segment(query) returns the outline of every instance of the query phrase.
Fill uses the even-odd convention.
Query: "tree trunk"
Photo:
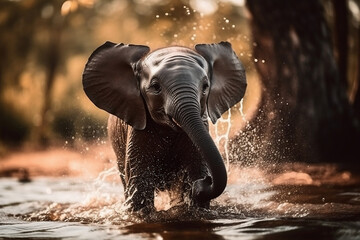
[[[347,1],[341,0],[333,0],[333,4],[335,27],[335,34],[336,56],[337,61],[338,65],[340,81],[347,87],[348,86],[347,77],[348,55],[348,16]]]
[[[250,139],[252,146],[257,146],[258,150],[250,157],[264,159],[265,161],[280,160],[315,162],[322,161],[332,161],[339,162],[355,160],[354,151],[359,144],[358,130],[354,131],[355,125],[353,113],[346,94],[346,90],[340,79],[334,58],[330,32],[323,15],[323,8],[319,0],[300,1],[281,0],[277,1],[267,0],[247,0],[247,6],[252,16],[251,23],[254,44],[253,52],[256,68],[259,74],[262,85],[262,97],[259,111],[250,123],[253,138]],[[240,146],[245,146],[243,133],[234,140]],[[248,149],[232,149],[233,156],[239,155]],[[242,159],[246,161],[253,159]]]
[[[359,122],[360,122],[360,54],[358,54],[357,57],[357,90],[354,101],[354,108],[355,114]],[[358,48],[356,49],[360,50],[360,25],[358,28],[358,33],[357,42]]]
[[[41,112],[41,120],[40,125],[38,130],[37,139],[38,143],[43,147],[46,147],[49,143],[49,137],[50,139],[49,133],[50,131],[49,126],[51,118],[50,117],[50,113],[52,102],[52,92],[55,80],[56,75],[56,71],[58,67],[60,59],[60,55],[61,37],[62,28],[61,23],[56,25],[56,23],[54,29],[50,29],[50,35],[47,53],[47,61],[45,66],[47,71],[46,76],[45,83],[43,104]]]

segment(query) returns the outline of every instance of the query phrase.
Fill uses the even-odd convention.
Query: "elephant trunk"
[[[199,150],[203,159],[206,164],[211,175],[204,178],[196,180],[193,184],[192,191],[192,195],[195,201],[203,203],[219,196],[225,189],[227,182],[227,172],[223,160],[200,115],[200,107],[198,103],[194,101],[187,100],[185,104],[178,105],[177,109],[174,116],[175,121],[178,122],[184,131]]]

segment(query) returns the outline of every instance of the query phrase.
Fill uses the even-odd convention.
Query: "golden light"
[[[70,12],[74,12],[76,9],[77,11],[78,5],[77,1],[66,1],[62,4],[61,11],[61,15],[64,16],[68,15]]]
[[[216,1],[212,0],[191,0],[190,2],[190,6],[197,11],[205,15],[209,15],[214,13],[218,9],[218,5]]]
[[[353,0],[350,0],[348,3],[348,5],[349,9],[352,14],[354,18],[357,22],[360,22],[360,11],[359,4],[355,3],[357,2]]]
[[[78,0],[78,3],[81,5],[88,7],[92,7],[94,4],[94,0]]]

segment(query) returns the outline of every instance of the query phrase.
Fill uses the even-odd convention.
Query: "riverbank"
[[[65,177],[95,178],[101,172],[112,167],[116,164],[114,153],[110,146],[103,144],[105,145],[84,145],[80,149],[64,147],[52,147],[45,150],[23,150],[11,152],[0,158],[0,177],[16,177],[24,180],[40,176]]]

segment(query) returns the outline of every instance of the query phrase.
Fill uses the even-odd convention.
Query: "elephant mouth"
[[[170,118],[173,123],[180,128],[182,128],[180,124],[173,118],[172,117]]]
[[[167,125],[171,127],[173,130],[177,132],[182,131],[182,128],[180,124],[173,118],[169,116],[168,115]]]

